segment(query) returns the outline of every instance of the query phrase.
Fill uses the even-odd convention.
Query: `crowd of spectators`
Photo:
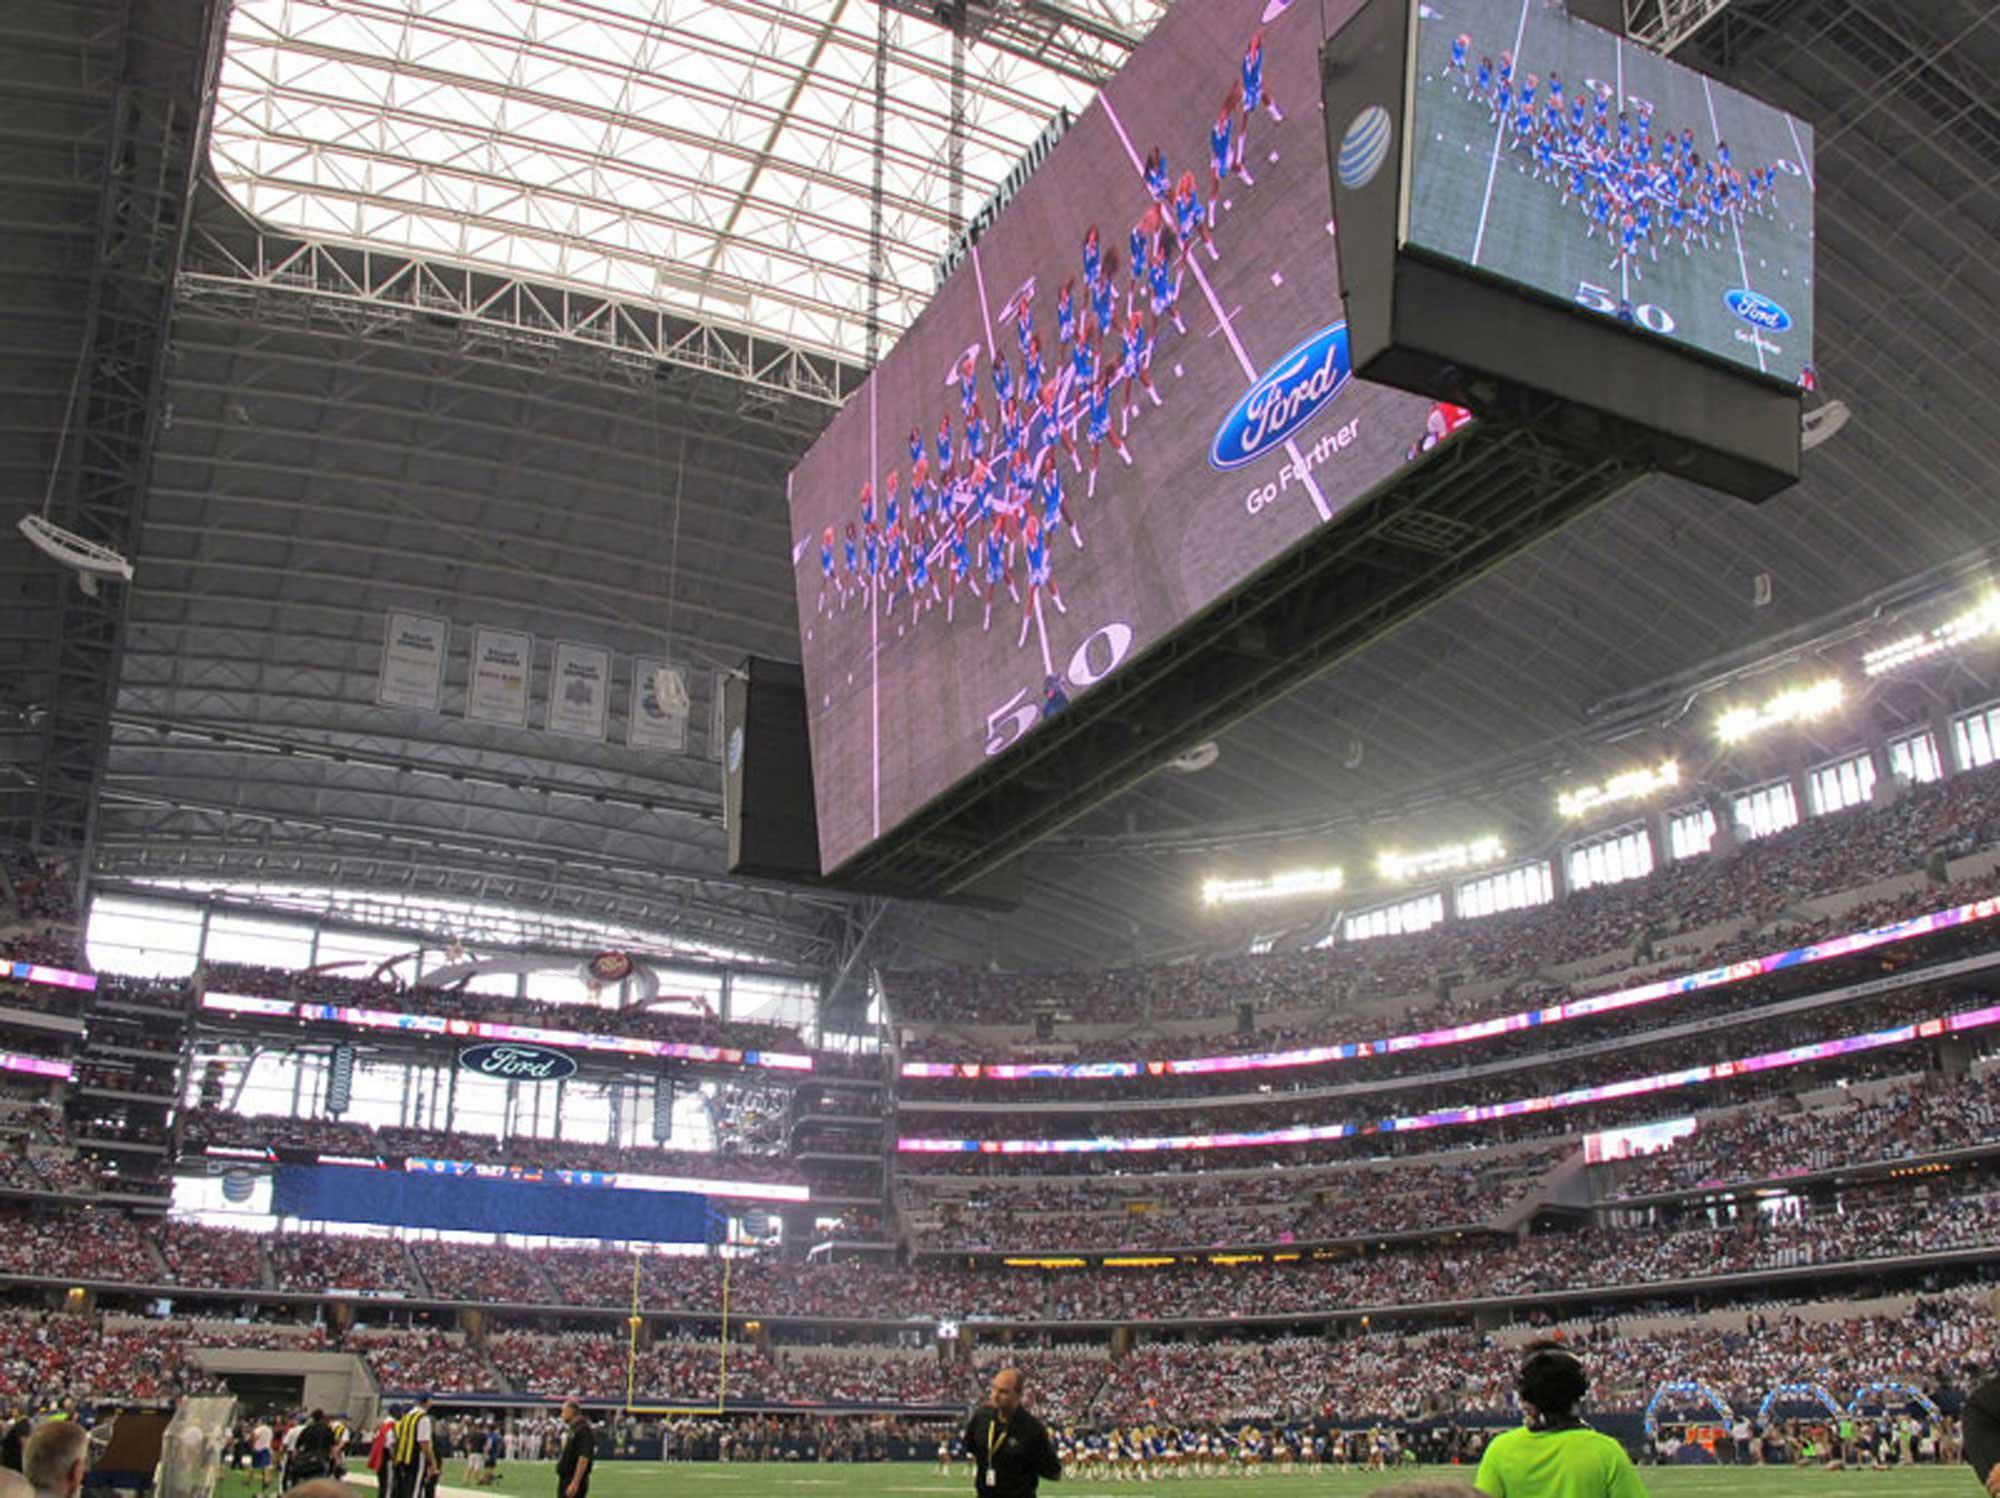
[[[293,1149],[348,1155],[439,1158],[540,1169],[560,1168],[694,1176],[765,1183],[797,1183],[805,1177],[782,1156],[672,1150],[643,1145],[614,1145],[514,1135],[510,1137],[401,1127],[377,1127],[333,1118],[236,1114],[219,1108],[189,1109],[182,1125],[183,1148],[195,1153],[210,1146]]]
[[[265,1288],[264,1235],[255,1232],[170,1221],[161,1225],[156,1240],[164,1266],[163,1282],[212,1287],[256,1289]]]
[[[1882,1161],[1906,1160],[1984,1144],[2000,1138],[2000,1070],[1948,1083],[1926,1080],[1899,1087],[1878,1098],[1810,1109],[1754,1111],[1702,1124],[1694,1134],[1675,1141],[1669,1149],[1612,1167],[1617,1174],[1614,1197],[1631,1197],[1717,1185],[1746,1178],[1775,1179]]]
[[[1469,1064],[1483,1064],[1622,1037],[1641,1041],[1652,1031],[1723,1014],[1737,1014],[1792,997],[1982,950],[1995,939],[1986,926],[1956,927],[1847,957],[1778,969],[1642,1004],[1551,1022],[1512,1025],[1445,1045],[1387,1049],[1388,1038],[1457,1025],[1491,1024],[1664,977],[1699,972],[1852,931],[1872,928],[2000,892],[2000,872],[1872,901],[1833,917],[1740,935],[1641,972],[1622,971],[1614,981],[1524,982],[1475,997],[1460,995],[1386,1013],[1336,1014],[1311,1024],[1171,1037],[1152,1032],[1072,1045],[1042,1060],[1121,1060],[1213,1054],[1277,1052],[1340,1044],[1362,1046],[1361,1054],[1330,1062],[1244,1072],[1145,1073],[1142,1078],[993,1079],[984,1077],[904,1078],[905,1104],[1086,1099],[1114,1104],[1123,1099],[1241,1093],[1251,1089],[1293,1090],[1439,1071]],[[950,1047],[953,1060],[996,1059],[974,1046]],[[928,1037],[912,1048],[930,1056],[934,1043]]]
[[[1726,924],[1752,931],[1769,925],[1797,902],[1860,887],[1920,867],[1933,850],[1957,857],[2000,841],[2000,768],[1989,768],[1913,789],[1899,800],[1810,819],[1770,837],[1744,842],[1732,856],[1704,855],[1665,863],[1645,878],[1582,890],[1555,904],[1443,924],[1419,933],[1340,943],[1326,949],[1137,968],[1045,973],[931,969],[884,974],[891,1015],[899,1025],[1027,1025],[1041,1012],[1099,1024],[1233,1015],[1241,1002],[1263,1009],[1310,1010],[1420,992],[1448,975],[1462,983],[1512,979],[1594,958],[1625,968],[1650,962],[1655,945],[1680,933]],[[911,1053],[931,1059],[963,1059],[920,1040]],[[1448,1003],[1428,1023],[1464,1023]]]
[[[406,1294],[418,1291],[402,1242],[384,1237],[289,1234],[266,1239],[273,1281],[279,1290],[348,1291]]]
[[[1952,1294],[1917,1301],[1909,1314],[1813,1318],[1790,1306],[1721,1318],[1657,1317],[1632,1327],[1610,1319],[1557,1329],[1592,1370],[1591,1410],[1641,1410],[1664,1382],[1696,1381],[1716,1391],[1737,1411],[1754,1415],[1771,1387],[1810,1381],[1846,1397],[1865,1383],[1895,1379],[1931,1393],[1969,1388],[1997,1350],[1992,1321],[1980,1297]],[[1146,1343],[1114,1365],[1090,1412],[1099,1424],[1127,1423],[1200,1411],[1203,1418],[1305,1418],[1321,1415],[1351,1420],[1413,1421],[1446,1414],[1486,1413],[1508,1420],[1521,1348],[1462,1328],[1422,1334],[1368,1333],[1342,1339],[1290,1338],[1248,1343]]]
[[[56,1278],[148,1283],[158,1281],[163,1266],[130,1216],[116,1210],[87,1208],[58,1211],[0,1207],[0,1273]]]
[[[95,1165],[83,1158],[70,1145],[66,1120],[60,1108],[45,1096],[0,1097],[0,1190],[78,1197],[95,1194],[100,1188],[100,1175]]]
[[[704,1404],[725,1390],[732,1403],[962,1405],[973,1401],[1000,1365],[1025,1369],[1034,1407],[1045,1420],[1110,1425],[1328,1418],[1352,1421],[1413,1421],[1447,1415],[1486,1414],[1510,1422],[1519,1342],[1456,1326],[1423,1333],[1366,1331],[1339,1339],[1284,1337],[1261,1341],[1143,1342],[1116,1360],[1103,1344],[1038,1348],[985,1345],[971,1364],[943,1361],[934,1348],[728,1346],[712,1341],[663,1340],[637,1350],[631,1389],[640,1403]],[[336,1342],[317,1327],[124,1318],[12,1308],[0,1312],[0,1399],[34,1408],[170,1398],[207,1387],[193,1350],[213,1346],[353,1351],[364,1357],[385,1393],[430,1391],[447,1396],[500,1392],[621,1399],[627,1391],[628,1343],[622,1335],[496,1330],[482,1349],[460,1334],[421,1328],[362,1327]],[[1753,1413],[1778,1383],[1816,1383],[1844,1399],[1869,1382],[1896,1380],[1936,1396],[1968,1389],[1995,1358],[1996,1332],[1982,1294],[1969,1289],[1920,1298],[1903,1314],[1844,1314],[1826,1306],[1773,1304],[1724,1314],[1585,1320],[1542,1328],[1579,1352],[1592,1371],[1591,1410],[1639,1410],[1666,1381],[1696,1381],[1717,1392],[1737,1411]]]
[[[1524,1239],[1496,1233],[1426,1240],[1340,1257],[1229,1264],[1196,1261],[1148,1269],[995,1270],[931,1261],[905,1266],[742,1257],[730,1264],[730,1305],[738,1315],[885,1320],[1011,1318],[1096,1322],[1259,1316],[1318,1317],[1334,1311],[1564,1293],[2000,1246],[2000,1199],[1971,1173],[1849,1188],[1829,1200],[1791,1200],[1717,1221],[1701,1211],[1628,1225],[1541,1232]],[[630,1303],[636,1261],[642,1308],[683,1313],[721,1307],[724,1264],[716,1258],[579,1249],[524,1250],[496,1245],[423,1241],[409,1246],[425,1284],[439,1298],[485,1303],[621,1307]],[[14,1219],[0,1251],[0,1270],[71,1278],[158,1281],[163,1273],[134,1227],[112,1214],[88,1212]],[[172,1236],[184,1284],[200,1285],[203,1263],[216,1288],[241,1288],[250,1271],[226,1265],[202,1238],[228,1243],[226,1231],[183,1225]]]
[[[935,1349],[767,1349],[750,1342],[730,1342],[726,1356],[720,1341],[661,1340],[633,1351],[622,1336],[584,1333],[553,1335],[506,1331],[491,1338],[486,1351],[518,1393],[624,1398],[629,1370],[635,1399],[641,1403],[707,1404],[723,1396],[736,1403],[843,1404],[963,1404],[968,1395],[962,1376],[942,1365]]]
[[[1885,996],[1873,996],[1727,1025],[1699,1025],[1610,1057],[1594,1051],[1556,1053],[1526,1065],[1437,1072],[1394,1083],[1351,1084],[1308,1091],[1253,1093],[1200,1105],[965,1112],[907,1104],[897,1117],[902,1138],[1065,1139],[1107,1140],[1281,1130],[1297,1126],[1351,1125],[1357,1137],[1378,1132],[1382,1120],[1452,1109],[1475,1108],[1722,1062],[1856,1034],[1877,1032],[1940,1014],[1983,1007],[1989,1000],[1923,985]],[[1014,1170],[1026,1156],[1018,1154],[971,1158]]]
[[[69,1313],[11,1310],[0,1314],[0,1399],[22,1407],[76,1406],[115,1399],[161,1400],[213,1386],[188,1357],[187,1323],[163,1322],[140,1328],[107,1329],[96,1317]]]
[[[518,1250],[504,1246],[424,1239],[410,1244],[411,1255],[422,1278],[436,1297],[453,1300],[550,1304],[559,1302],[559,1295],[539,1269],[535,1258]]]
[[[0,939],[0,963],[27,963],[76,971],[89,971],[81,937],[72,930],[52,926],[44,929],[18,931]]]
[[[6,886],[11,896],[10,920],[0,921],[0,925],[12,925],[16,920],[39,926],[74,928],[78,922],[74,879],[61,864],[16,846],[0,851],[0,872],[4,872]]]
[[[345,1340],[347,1348],[363,1356],[380,1387],[386,1392],[448,1392],[471,1393],[499,1392],[503,1384],[480,1351],[460,1334],[420,1328],[369,1328],[352,1331]]]
[[[904,1187],[905,1221],[917,1250],[1101,1251],[1112,1248],[1178,1248],[1316,1242],[1417,1232],[1441,1233],[1485,1223],[1546,1175],[1572,1148],[1567,1144],[1521,1153],[1294,1175],[1288,1172],[1210,1179],[1074,1184],[1045,1193],[1019,1178],[980,1185],[969,1193],[945,1195],[932,1184]]]

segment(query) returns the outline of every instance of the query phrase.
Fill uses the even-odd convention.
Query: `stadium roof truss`
[[[973,46],[936,23],[861,0],[237,0],[218,87],[210,162],[223,187],[257,222],[309,238],[375,246],[663,309],[830,356],[858,359],[909,324],[933,291],[933,265],[952,237],[969,191],[977,204],[1061,109],[1082,107],[1167,0],[1099,0],[1072,8],[1040,4],[973,7],[991,44]]]
[[[1152,955],[1188,940],[1193,894],[1216,845],[1358,831],[1387,816],[1449,836],[1499,826],[1525,847],[1557,781],[1610,769],[1699,684],[1991,576],[2000,433],[1986,415],[2000,370],[1998,12],[1982,0],[1884,6],[1853,0],[1643,0],[1676,28],[1675,54],[1819,123],[1819,371],[1856,419],[1808,460],[1800,488],[1755,511],[1653,480],[1225,734],[1212,769],[1155,778],[1037,848],[1027,907],[1011,921],[778,890],[725,877],[710,707],[717,673],[746,655],[797,652],[784,475],[869,364],[926,303],[937,257],[1060,109],[1079,110],[1169,3],[1160,0],[180,0],[18,0],[0,9],[0,493],[12,508],[0,536],[0,808],[7,832],[80,856],[109,887],[199,883],[418,891],[612,919],[858,981],[873,963],[914,958],[1086,961]],[[686,667],[693,709],[685,753],[633,754],[616,718],[601,743],[525,728],[470,721],[460,707],[466,639],[481,624],[610,649],[622,705],[642,656]],[[424,714],[376,702],[388,610],[448,618],[456,653],[444,711]],[[49,492],[56,520],[133,555],[138,577],[93,605],[12,530]],[[1877,717],[1932,712],[1916,683],[1882,688]],[[191,66],[226,19],[212,68]]]

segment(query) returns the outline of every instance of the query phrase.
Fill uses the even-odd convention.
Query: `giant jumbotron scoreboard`
[[[1031,843],[1650,473],[1667,470],[1758,500],[1797,477],[1799,393],[1811,361],[1811,132],[1801,122],[1532,0],[1209,0],[1173,9],[977,241],[922,315],[789,476],[802,677],[818,858],[800,857],[797,877],[898,895],[966,894]],[[754,819],[773,795],[745,785],[732,816]],[[731,774],[756,744],[731,735]]]

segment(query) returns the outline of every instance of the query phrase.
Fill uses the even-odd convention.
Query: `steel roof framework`
[[[418,7],[379,0],[239,0],[232,19],[216,109],[212,164],[225,189],[256,220],[303,236],[385,247],[663,308],[836,356],[862,356],[871,319],[892,335],[910,322],[932,293],[932,265],[956,232],[943,173],[955,162],[976,200],[996,184],[1060,108],[1079,109],[1161,11],[1167,0],[1097,0],[1090,6],[1006,5],[959,75],[945,28],[857,0],[535,0],[432,0]],[[884,46],[877,117],[877,42]]]

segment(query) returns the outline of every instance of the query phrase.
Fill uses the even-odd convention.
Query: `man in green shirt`
[[[1548,1343],[1532,1344],[1517,1379],[1516,1390],[1528,1423],[1495,1438],[1488,1446],[1478,1469],[1475,1486],[1489,1498],[1646,1498],[1645,1489],[1626,1452],[1615,1440],[1585,1426],[1576,1410],[1590,1383],[1583,1366],[1573,1355]]]

